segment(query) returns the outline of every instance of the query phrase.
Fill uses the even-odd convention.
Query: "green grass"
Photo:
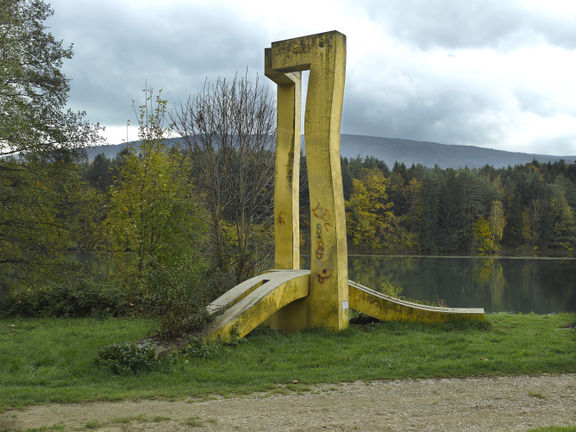
[[[202,427],[202,422],[200,421],[200,417],[196,416],[188,418],[185,422],[185,424],[192,427]]]
[[[576,432],[576,426],[574,427],[564,427],[550,426],[552,427],[541,428],[531,429],[526,432]]]
[[[25,432],[47,432],[60,431],[64,431],[66,426],[62,425],[53,425],[51,426],[45,426],[38,428],[34,428],[25,430]]]
[[[112,424],[130,424],[135,421],[143,422],[147,422],[147,418],[142,415],[137,416],[123,417],[113,419],[105,422],[101,422],[97,420],[90,420],[83,426],[87,429],[97,429]]]
[[[85,428],[90,429],[96,429],[104,426],[104,423],[102,423],[96,420],[90,420],[92,421],[88,421],[85,425]]]
[[[140,338],[153,331],[153,322],[146,320],[44,319],[0,320],[0,410],[37,403],[160,397],[165,398],[204,397],[214,394],[241,394],[258,391],[306,391],[311,384],[349,381],[417,377],[453,377],[576,372],[576,330],[561,327],[576,321],[576,314],[562,314],[550,316],[505,314],[487,315],[489,329],[473,325],[430,325],[395,323],[381,323],[356,326],[337,334],[322,329],[285,334],[260,328],[239,345],[223,347],[215,356],[207,358],[182,358],[170,367],[142,375],[118,376],[96,366],[95,361],[99,347]]]

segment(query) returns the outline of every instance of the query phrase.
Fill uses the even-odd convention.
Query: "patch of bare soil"
[[[248,396],[197,401],[193,400],[168,401],[154,400],[45,405],[0,413],[0,430],[24,430],[44,427],[44,430],[86,431],[90,429],[102,432],[156,431],[355,431],[401,432],[408,431],[525,431],[530,428],[554,425],[563,426],[576,426],[576,374],[455,379],[430,379],[360,382],[315,386],[303,393],[276,394],[256,394]]]

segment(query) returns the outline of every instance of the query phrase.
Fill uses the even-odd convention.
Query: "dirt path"
[[[540,426],[576,426],[576,373],[558,376],[516,377],[406,380],[361,382],[316,386],[307,393],[282,395],[258,394],[244,397],[222,398],[201,401],[185,400],[175,402],[156,400],[44,405],[0,414],[0,430],[25,430],[62,424],[64,427],[43,430],[87,431],[91,428],[100,432],[159,431],[307,431],[443,431],[521,431]]]

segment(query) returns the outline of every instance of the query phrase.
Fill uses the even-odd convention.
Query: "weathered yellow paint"
[[[345,74],[346,40],[343,34],[334,31],[276,42],[266,52],[266,74],[278,83],[279,133],[278,143],[289,142],[280,134],[292,137],[296,132],[296,126],[285,133],[288,124],[298,125],[294,118],[299,117],[299,109],[292,103],[299,98],[292,96],[291,90],[297,86],[288,74],[304,70],[310,70],[305,116],[305,140],[310,198],[311,256],[310,294],[308,299],[299,303],[276,317],[273,328],[293,328],[296,323],[300,328],[321,327],[338,330],[348,327],[347,253],[344,205],[340,159],[340,131]],[[276,172],[276,181],[280,181],[279,193],[275,197],[275,232],[282,233],[276,239],[276,262],[282,267],[287,263],[297,262],[277,243],[283,239],[282,226],[286,222],[279,218],[289,202],[295,207],[295,178],[285,166],[291,167],[294,174],[296,167],[280,160],[280,172]],[[279,159],[277,154],[277,169]]]
[[[418,304],[391,297],[370,289],[350,280],[349,282],[349,291],[350,307],[355,310],[364,314],[382,321],[404,321],[425,322],[478,321],[485,320],[484,309],[480,308],[469,308],[471,309],[457,308],[437,307]]]
[[[298,269],[300,257],[299,208],[300,137],[301,95],[301,72],[283,73],[272,70],[271,65],[272,56],[271,49],[265,49],[265,75],[277,84],[277,137],[275,159],[274,201],[275,239],[275,267],[279,269]]]
[[[275,160],[274,203],[275,265],[276,269],[298,269],[300,265],[299,196],[300,153],[301,117],[301,72],[282,73],[271,70],[272,51],[268,47],[265,51],[265,75],[277,84],[277,136]],[[286,306],[270,317],[265,323],[273,329],[292,330],[299,330],[306,327],[308,313],[307,300],[303,299]]]
[[[309,271],[278,271],[264,274],[251,279],[243,283],[242,289],[233,289],[216,300],[209,306],[209,310],[216,315],[218,310],[222,311],[204,331],[203,336],[210,341],[219,338],[224,341],[229,341],[235,337],[243,337],[279,310],[296,301],[307,297],[309,293]]]

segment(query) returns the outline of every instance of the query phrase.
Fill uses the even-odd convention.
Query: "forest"
[[[368,158],[342,161],[347,213],[349,248],[354,251],[377,251],[387,254],[465,255],[560,256],[573,256],[575,243],[576,165],[563,162],[542,164],[535,161],[528,164],[498,169],[488,166],[478,169],[445,169],[416,166],[407,167],[397,163],[390,169],[378,160]]]
[[[258,190],[258,196],[244,196],[228,184],[217,190],[201,174],[199,150],[182,148],[166,150],[161,141],[152,139],[128,148],[111,160],[100,154],[92,162],[83,158],[81,150],[29,156],[24,159],[6,159],[2,162],[0,226],[1,267],[4,287],[8,280],[46,280],[50,274],[62,275],[61,265],[73,256],[133,256],[135,265],[129,272],[117,257],[115,267],[120,272],[142,276],[153,263],[172,263],[190,259],[220,281],[213,282],[223,288],[272,265],[273,233],[272,218],[273,155],[272,149],[246,150],[259,169],[246,164],[245,171],[266,172],[266,178],[248,178],[245,190]],[[445,169],[395,164],[391,169],[375,158],[343,159],[342,165],[349,252],[413,255],[495,255],[572,257],[576,243],[576,164],[533,162],[525,165],[496,169],[489,166],[479,169]],[[301,170],[301,224],[303,253],[307,251],[309,206],[304,155]],[[225,169],[220,161],[217,176],[235,182],[239,176],[233,163]],[[218,194],[223,203],[216,205],[210,201]],[[244,215],[234,211],[244,207]]]
[[[480,169],[451,169],[429,168],[419,165],[408,168],[403,164],[395,163],[391,170],[384,162],[371,157],[361,158],[352,159],[342,158],[342,173],[347,222],[348,248],[351,253],[426,255],[487,255],[573,257],[576,244],[576,165],[563,162],[542,164],[535,161],[529,164],[497,169],[487,166]],[[79,168],[87,187],[96,189],[105,197],[122,182],[113,182],[122,170],[125,153],[112,160],[100,155],[91,163],[83,162]],[[302,155],[301,210],[302,245],[304,252],[308,250],[309,201],[306,174],[306,158]],[[272,180],[267,192],[262,194],[263,205],[259,207],[263,230],[272,231]],[[186,158],[181,151],[172,150],[171,157]],[[193,190],[195,179],[192,170],[190,181]],[[270,166],[267,171],[271,174],[274,167]],[[272,240],[269,232],[265,239]],[[272,154],[267,160],[272,164]]]

